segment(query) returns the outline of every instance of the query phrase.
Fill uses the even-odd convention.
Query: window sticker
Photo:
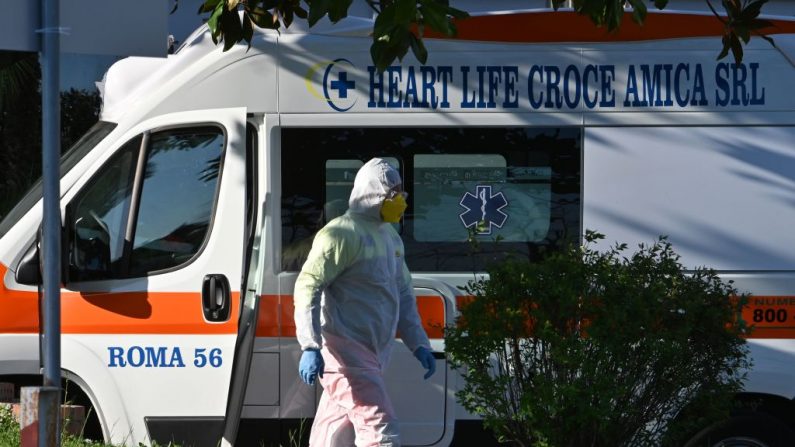
[[[469,192],[465,193],[459,204],[466,209],[459,216],[466,229],[474,227],[474,232],[479,235],[490,235],[492,231],[492,227],[502,228],[509,216],[502,210],[509,204],[502,192],[492,193],[492,186],[484,185],[477,185],[475,195]]]

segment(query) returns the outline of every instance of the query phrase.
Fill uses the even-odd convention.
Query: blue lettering
[[[448,100],[448,82],[452,82],[453,78],[453,70],[452,66],[441,66],[437,68],[438,73],[438,77],[442,82],[442,102],[439,104],[441,108],[449,108],[450,104]]]
[[[538,74],[539,80],[539,84],[543,84],[543,78],[542,67],[538,65],[533,65],[529,71],[528,82],[528,93],[530,104],[533,109],[537,109],[541,108],[544,100],[543,92],[539,93],[538,101],[533,94],[533,88],[534,84],[535,74]]]
[[[761,105],[765,104],[765,90],[763,87],[761,91],[761,96],[757,96],[757,71],[759,67],[759,63],[750,63],[751,75],[751,91],[752,91],[750,103],[752,105]]]
[[[595,65],[590,64],[585,67],[583,75],[583,97],[585,105],[589,109],[593,109],[596,105],[598,100],[599,94],[598,89],[595,94],[592,100],[588,94],[589,88],[589,74],[592,74],[595,80],[597,77],[597,69]]]
[[[370,99],[368,103],[368,107],[384,107],[387,105],[384,101],[383,80],[383,73],[377,72],[374,66],[369,66],[368,70],[370,77]],[[378,92],[378,102],[375,101],[375,95],[376,89]],[[376,82],[376,74],[378,79]]]
[[[614,65],[605,65],[599,67],[601,80],[601,85],[602,99],[599,104],[600,107],[615,107],[615,91],[612,87],[612,83],[615,78],[615,69]]]
[[[461,104],[461,108],[475,108],[476,104],[476,93],[472,90],[472,96],[471,100],[467,97],[469,96],[468,81],[468,75],[470,68],[467,66],[462,66],[460,67],[462,74],[462,90],[463,98]]]
[[[673,66],[668,64],[663,65],[659,64],[654,64],[653,69],[648,65],[645,64],[640,66],[642,74],[643,90],[643,95],[644,99],[641,105],[646,106],[653,106],[658,107],[663,105],[668,106],[673,105],[670,96],[670,72]],[[661,70],[665,68],[666,76],[666,99],[664,103],[662,100],[662,89]]]
[[[145,352],[141,347],[137,346],[133,346],[128,349],[127,354],[127,361],[130,366],[135,367],[139,367],[143,365],[145,361]]]
[[[636,78],[634,65],[630,65],[628,69],[627,79],[626,94],[625,99],[623,103],[624,107],[635,106],[645,106],[647,103],[639,101],[639,95]],[[634,100],[630,103],[630,95],[634,95]]]
[[[705,86],[701,64],[696,64],[695,67],[694,79],[693,92],[693,96],[691,101],[691,105],[707,105],[708,103],[706,96]],[[700,99],[696,98],[700,95]]]
[[[108,367],[144,367],[148,368],[179,367],[186,367],[179,347],[158,347],[148,346],[144,347],[138,346],[133,346],[126,349],[122,347],[113,346],[108,347],[109,359]]]
[[[747,77],[747,72],[744,64],[732,64],[733,68],[733,97],[731,101],[731,105],[741,105],[747,106],[749,101],[749,96],[746,89],[745,84]]]
[[[486,105],[489,108],[496,108],[496,101],[495,96],[498,96],[499,86],[502,81],[502,75],[500,66],[487,66],[488,78],[488,88],[489,92],[488,97],[489,99]]]
[[[156,351],[154,347],[145,347],[146,357],[146,367],[161,367],[165,366],[166,348],[164,347],[158,347]]]
[[[388,108],[399,108],[401,104],[402,93],[399,88],[400,83],[402,80],[402,66],[391,66],[387,67],[388,93],[388,100],[386,106]]]
[[[690,79],[689,72],[689,64],[681,63],[677,65],[674,76],[675,96],[678,107],[686,107],[690,98],[690,91],[689,87],[685,88],[686,96],[683,98],[680,94],[681,86],[680,77],[683,70],[687,81],[691,80]]]
[[[568,65],[564,73],[564,98],[567,106],[572,109],[576,108],[580,101],[581,93],[580,76],[576,66],[572,65]],[[574,78],[574,83],[575,89],[574,98],[571,98],[570,93],[571,79],[572,75]]]
[[[422,99],[419,105],[426,108],[430,107],[436,110],[437,106],[438,98],[436,95],[435,88],[436,74],[432,67],[425,66],[421,66],[420,71],[422,75]],[[430,105],[428,100],[430,97]]]
[[[419,107],[420,105],[418,98],[416,81],[415,76],[414,67],[409,65],[408,69],[406,86],[403,104],[403,108],[414,107]],[[409,101],[409,96],[413,97],[413,101]]]
[[[108,367],[125,367],[126,363],[123,357],[124,351],[123,347],[117,347],[108,347],[109,355],[109,360]]]
[[[716,90],[715,101],[716,106],[724,106],[728,105],[730,98],[730,87],[728,81],[728,63],[720,63],[716,65],[715,76],[715,80],[717,88]],[[723,92],[723,95],[720,93]]]
[[[177,367],[181,368],[185,367],[185,365],[182,358],[181,351],[178,347],[175,347],[172,352],[170,361],[168,367]]]
[[[518,107],[518,93],[515,84],[518,79],[518,66],[505,66],[501,68],[505,74],[504,96],[504,100],[501,107],[508,108],[514,108]]]
[[[544,70],[546,73],[546,85],[547,101],[543,104],[547,108],[561,108],[563,101],[562,101],[559,87],[560,79],[560,69],[556,66],[545,66]],[[552,99],[554,93],[554,103]]]
[[[477,108],[486,108],[486,103],[484,99],[484,76],[486,67],[481,66],[476,67],[478,74],[478,97]]]

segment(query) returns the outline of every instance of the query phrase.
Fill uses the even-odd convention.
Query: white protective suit
[[[320,348],[325,364],[325,372],[320,382],[324,389],[310,436],[310,447],[350,446],[354,429],[357,446],[400,446],[397,421],[384,385],[383,374],[388,362],[397,330],[412,353],[420,346],[430,349],[429,341],[419,318],[410,275],[404,260],[404,246],[393,226],[382,221],[380,207],[390,189],[401,183],[399,173],[382,159],[372,159],[357,172],[346,213],[330,222],[315,236],[310,253],[296,281],[294,293],[296,333],[302,350]]]

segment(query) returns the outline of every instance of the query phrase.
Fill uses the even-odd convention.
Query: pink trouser
[[[398,423],[387,392],[381,371],[377,369],[351,368],[340,368],[333,356],[324,349],[325,372],[320,382],[324,390],[320,400],[310,434],[310,447],[374,447],[379,446],[400,447]]]

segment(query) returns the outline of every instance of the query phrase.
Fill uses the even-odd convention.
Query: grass
[[[10,407],[0,405],[0,447],[18,447],[21,443],[19,422],[14,418]],[[64,447],[114,447],[112,445],[86,439],[66,433],[62,433],[61,446]],[[168,446],[159,446],[155,443],[152,447],[179,447],[170,443]]]

